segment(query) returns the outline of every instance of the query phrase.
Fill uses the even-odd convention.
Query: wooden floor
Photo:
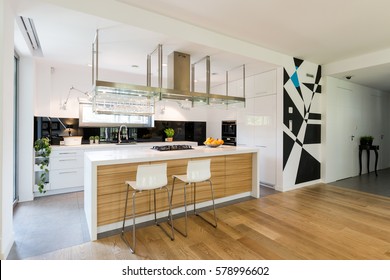
[[[259,199],[255,199],[217,209],[218,225],[217,230],[197,217],[189,216],[189,236],[185,238],[179,234],[175,234],[175,240],[171,241],[157,226],[137,228],[137,254],[131,254],[119,235],[113,236],[38,256],[31,259],[86,259],[90,260],[101,259],[182,259],[206,259],[264,259],[271,260],[288,259],[337,259],[390,259],[390,198],[360,192],[323,184],[320,184],[291,191],[272,195]],[[175,225],[182,226],[183,218],[175,220]],[[211,213],[204,213],[210,218]]]

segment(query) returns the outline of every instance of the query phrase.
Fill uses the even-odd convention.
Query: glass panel
[[[144,115],[127,115],[105,114],[100,114],[93,112],[92,104],[81,103],[80,106],[79,127],[111,127],[115,125],[125,124],[129,126],[136,127],[152,127],[154,124],[154,119],[153,115],[146,116]]]
[[[17,127],[18,119],[18,66],[19,60],[17,56],[15,54],[14,59],[14,120],[13,124],[14,128],[14,140],[15,138],[14,144],[15,142],[14,149],[14,160],[13,177],[14,181],[13,186],[13,202],[16,203],[18,199],[18,181],[17,177],[18,163],[18,151],[17,147],[18,139]]]

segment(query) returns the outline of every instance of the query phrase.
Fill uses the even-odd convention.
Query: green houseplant
[[[174,133],[175,135],[174,129],[170,128],[166,128],[164,131],[164,134],[165,132],[167,139],[166,137],[166,141],[172,141],[173,139]]]
[[[95,144],[99,144],[100,137],[99,136],[95,136],[94,138]]]
[[[371,146],[373,142],[374,138],[373,136],[362,136],[360,139],[360,145],[367,145]]]
[[[94,136],[90,136],[89,138],[90,144],[93,144],[94,142]]]
[[[49,139],[46,136],[35,141],[34,146],[34,151],[35,149],[36,156],[39,160],[38,159],[37,163],[39,167],[42,172],[39,177],[39,181],[37,182],[38,190],[41,194],[46,192],[45,187],[46,180],[47,182],[49,169],[48,170],[49,162],[49,157],[51,153],[51,148]]]

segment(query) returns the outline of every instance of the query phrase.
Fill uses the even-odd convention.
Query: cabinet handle
[[[77,152],[61,152],[58,154],[62,155],[75,154],[77,154]]]
[[[58,161],[75,161],[78,159],[61,159]]]
[[[77,171],[66,171],[62,172],[59,172],[59,174],[66,174],[77,173]]]
[[[256,145],[256,147],[266,148],[268,146],[260,145]]]

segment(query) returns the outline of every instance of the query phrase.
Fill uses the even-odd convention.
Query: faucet
[[[121,135],[121,131],[124,126],[125,130],[126,136],[125,138],[128,142],[128,139],[127,126],[123,124],[119,127],[118,134],[118,143],[121,143],[121,137],[122,139]]]

